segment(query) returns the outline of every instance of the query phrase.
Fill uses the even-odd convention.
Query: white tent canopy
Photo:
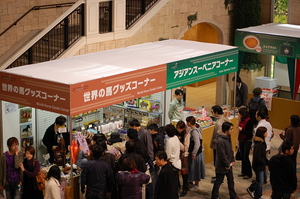
[[[105,51],[52,61],[18,67],[1,71],[1,76],[0,81],[2,85],[2,91],[0,94],[0,100],[16,103],[32,107],[55,112],[67,115],[73,115],[93,110],[159,92],[179,86],[185,85],[206,79],[237,71],[238,55],[237,47],[224,45],[181,40],[166,40],[158,42],[148,43],[117,49]]]

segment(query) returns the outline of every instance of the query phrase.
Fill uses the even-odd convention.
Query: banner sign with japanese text
[[[166,90],[166,64],[146,68],[112,76],[89,81],[72,85],[71,86],[71,115],[75,115],[84,112],[88,110],[92,110],[105,107],[126,101],[145,96]]]
[[[137,98],[152,94],[166,90],[166,65],[159,65],[129,72],[80,83],[70,85],[47,81],[39,79],[7,73],[2,71],[0,73],[0,81],[1,85],[0,100],[2,100],[18,104],[71,116],[96,109],[101,108]]]
[[[256,53],[261,54],[265,54],[278,56],[282,56],[296,58],[300,59],[300,39],[291,37],[276,35],[259,33],[251,32],[247,32],[236,30],[235,37],[235,44],[239,49],[241,51]]]
[[[223,75],[234,72],[238,71],[238,49],[232,49],[216,53],[212,53],[208,55],[202,55],[202,56],[174,62],[167,64],[167,89],[170,89],[185,85],[191,84],[197,82],[211,78]]]
[[[12,74],[1,71],[0,74],[0,80],[1,86],[0,99],[6,101],[22,105],[36,108],[40,109],[54,112],[66,115],[69,115],[70,109],[69,100],[70,102],[70,96],[69,85],[37,79],[29,77]]]

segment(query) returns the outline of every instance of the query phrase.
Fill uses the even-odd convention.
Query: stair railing
[[[69,3],[53,4],[49,5],[45,5],[35,6],[33,7],[25,13],[20,17],[13,23],[10,26],[0,33],[0,37],[1,36],[10,29],[14,26],[16,26],[21,19],[22,19],[28,14],[32,11],[36,10],[49,9],[61,7],[69,7],[73,5],[74,3],[75,2],[71,2]]]
[[[77,2],[69,9],[62,15],[66,18],[60,21],[55,21],[49,26],[37,35],[21,52],[16,58],[7,68],[11,68],[24,65],[42,62],[51,60],[55,59],[60,55],[71,45],[78,39],[84,35],[84,1]]]

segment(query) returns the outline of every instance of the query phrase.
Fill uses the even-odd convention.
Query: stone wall
[[[291,24],[300,25],[300,14],[299,10],[300,6],[300,0],[295,0],[291,1],[288,2],[291,2],[290,9],[291,10],[290,15],[290,22]]]
[[[77,52],[76,55],[80,55],[90,53],[117,48],[120,48],[128,46],[142,43],[158,41],[160,38],[175,39],[180,39],[183,35],[188,29],[187,21],[187,17],[198,12],[198,20],[192,23],[195,25],[202,22],[207,22],[216,26],[220,29],[223,34],[222,39],[224,44],[229,44],[229,32],[230,18],[224,5],[223,1],[209,0],[170,0],[161,10],[144,25],[142,27],[136,34],[128,38],[124,38],[116,40],[107,41],[96,43],[88,44]]]
[[[53,21],[70,7],[64,7],[60,8],[46,9],[36,10],[32,11],[19,21],[17,25],[12,27],[10,30],[3,34],[0,38],[0,56],[9,49],[31,31],[36,30],[43,29],[53,22]],[[0,0],[0,33],[6,29],[34,6],[44,5],[48,5],[62,3],[73,2],[77,0],[41,0],[37,1],[33,0]]]

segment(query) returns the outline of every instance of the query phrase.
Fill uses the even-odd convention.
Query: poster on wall
[[[271,111],[272,102],[273,92],[272,90],[268,89],[262,89],[262,96],[260,97],[264,98],[265,102],[266,102],[266,106],[269,111]]]
[[[32,123],[22,123],[24,124],[20,124],[20,132],[21,138],[25,138],[31,136],[32,136]]]
[[[29,107],[20,109],[20,123],[24,123],[31,122],[32,116],[32,108],[27,108]]]
[[[6,114],[11,113],[17,111],[17,105],[14,103],[5,103],[5,112]]]
[[[25,152],[25,148],[28,146],[29,146],[33,145],[33,137],[24,137],[26,138],[21,138],[21,146],[22,152],[26,153]]]

